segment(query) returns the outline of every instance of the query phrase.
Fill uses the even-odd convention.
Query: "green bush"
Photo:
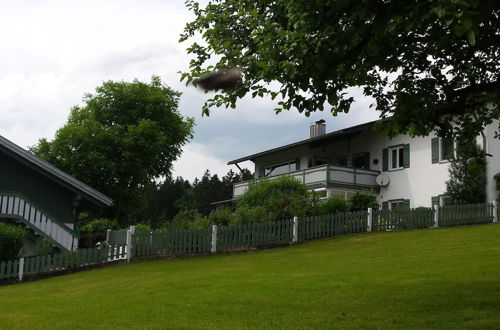
[[[203,229],[207,229],[211,228],[212,224],[208,218],[204,217],[197,217],[193,222],[189,224],[189,229],[196,229],[198,230]]]
[[[116,230],[121,228],[116,220],[104,219],[95,219],[84,226],[80,228],[81,238],[81,246],[90,248],[91,247],[95,247],[96,243],[101,242],[106,240],[106,233],[108,229]]]
[[[223,208],[225,209],[220,209],[213,211],[209,214],[208,219],[210,223],[218,225],[227,226],[234,221],[235,214],[229,209],[227,208]]]
[[[347,212],[349,208],[348,203],[343,195],[332,195],[326,199],[322,200],[317,204],[316,209],[314,213],[315,215],[319,215],[332,214],[342,212]]]
[[[197,220],[197,223],[201,223],[201,219],[205,217],[195,209],[186,209],[182,210],[175,215],[173,219],[164,226],[163,229],[189,229],[194,227],[196,225],[194,224]]]
[[[140,224],[135,225],[135,231],[138,232],[147,232],[151,231],[151,227],[149,225],[140,223]]]
[[[52,240],[48,238],[44,237],[41,237],[36,241],[35,246],[35,254],[36,256],[40,256],[49,255],[53,253],[53,249]]]
[[[366,210],[369,208],[378,209],[379,206],[376,200],[376,196],[370,191],[360,191],[352,195],[349,200],[350,202],[350,209],[349,211],[353,212],[357,211]]]
[[[21,250],[23,246],[24,240],[26,234],[25,230],[21,227],[4,223],[0,223],[0,261],[4,261],[14,259],[18,257]]]
[[[242,207],[247,208],[262,207],[265,212],[259,209],[251,212],[270,220],[274,221],[290,219],[294,216],[303,216],[310,215],[318,201],[318,197],[315,193],[309,192],[307,186],[291,176],[284,176],[277,179],[269,180],[261,180],[251,184],[246,192],[238,202],[238,209]]]
[[[266,207],[262,206],[246,207],[238,207],[230,224],[231,226],[237,225],[241,225],[260,222],[276,221],[275,215],[269,212]]]

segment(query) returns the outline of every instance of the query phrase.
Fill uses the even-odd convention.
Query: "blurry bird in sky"
[[[243,70],[238,67],[232,67],[227,69],[209,74],[194,80],[193,85],[202,89],[206,92],[216,90],[221,90],[233,88],[237,86],[242,80],[242,76]]]

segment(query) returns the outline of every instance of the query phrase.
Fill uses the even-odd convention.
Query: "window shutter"
[[[382,150],[382,159],[383,171],[388,171],[388,149],[386,148]]]
[[[301,159],[299,158],[297,158],[296,161],[296,169],[297,171],[300,170],[300,163]]]
[[[431,143],[432,159],[432,163],[438,163],[439,161],[439,140],[437,137],[431,139]]]
[[[382,210],[387,210],[389,209],[389,205],[387,201],[386,202],[382,202]]]
[[[410,166],[410,146],[409,144],[405,144],[403,147],[403,167],[405,168],[409,168]]]

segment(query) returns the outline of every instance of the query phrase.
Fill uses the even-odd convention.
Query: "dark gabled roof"
[[[325,134],[318,137],[306,139],[301,141],[268,150],[254,154],[234,160],[228,162],[228,165],[236,164],[245,161],[250,160],[252,161],[259,157],[265,156],[273,153],[289,149],[303,145],[310,144],[314,144],[328,141],[329,140],[333,140],[340,137],[349,135],[357,133],[362,131],[371,126],[377,122],[382,120],[377,120],[366,123],[335,131],[330,133]]]
[[[85,198],[106,206],[110,206],[113,204],[113,200],[105,195],[75,178],[52,165],[44,161],[10,141],[0,135],[0,150],[4,150],[8,154],[30,167],[36,170],[47,177],[61,184],[71,190],[80,193]]]

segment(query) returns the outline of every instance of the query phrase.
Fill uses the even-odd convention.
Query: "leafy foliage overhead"
[[[379,128],[383,134],[394,135],[404,133],[423,136],[436,129],[441,136],[475,136],[484,125],[499,117],[500,89],[500,2],[496,0],[454,0],[432,1],[404,0],[375,0],[359,1],[337,0],[315,1],[293,0],[213,0],[202,8],[196,0],[186,0],[186,6],[196,17],[186,26],[180,40],[197,39],[200,33],[204,43],[192,42],[187,52],[194,55],[189,71],[181,75],[189,82],[209,72],[236,66],[244,69],[244,81],[235,88],[218,92],[204,104],[203,113],[208,114],[211,107],[217,106],[235,107],[237,99],[248,95],[281,99],[277,112],[294,108],[307,115],[328,105],[333,115],[349,111],[354,99],[348,92],[354,87],[361,87],[365,95],[373,99],[373,107],[381,112],[383,117],[393,116]]]

